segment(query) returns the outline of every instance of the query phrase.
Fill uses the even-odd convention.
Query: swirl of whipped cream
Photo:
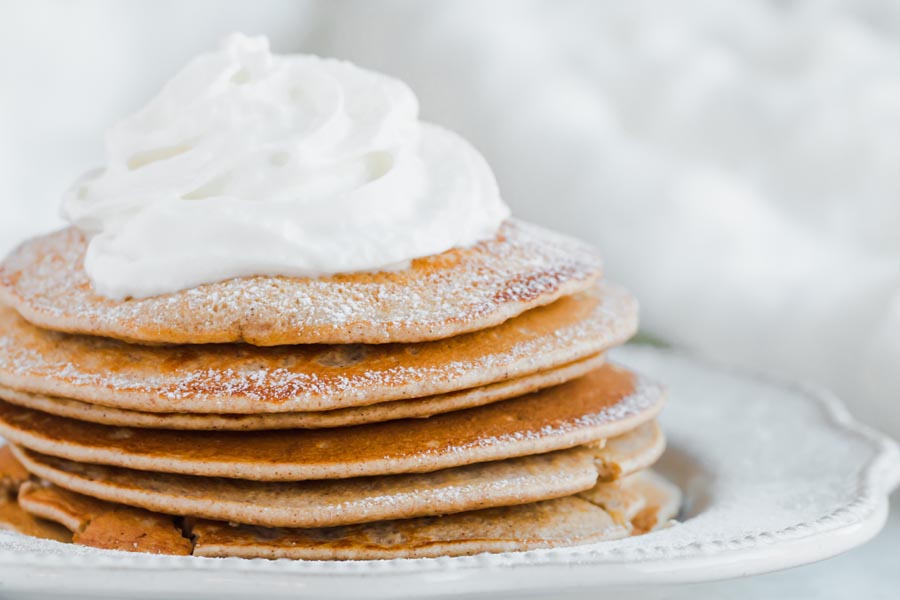
[[[262,275],[310,276],[403,268],[413,259],[492,238],[510,211],[500,198],[494,177],[484,158],[459,135],[418,120],[418,99],[404,83],[344,62],[305,55],[271,55],[267,40],[235,34],[226,38],[218,52],[200,55],[187,64],[143,109],[112,127],[106,136],[106,168],[86,174],[65,194],[62,215],[90,236],[84,267],[97,293],[116,299],[153,296],[239,276]]]

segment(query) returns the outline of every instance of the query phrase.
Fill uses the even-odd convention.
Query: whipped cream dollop
[[[263,275],[316,276],[339,273],[399,269],[416,259],[493,237],[510,211],[500,197],[492,171],[478,151],[456,134],[418,119],[418,100],[410,88],[401,81],[341,61],[306,55],[272,55],[265,38],[234,34],[225,39],[218,51],[193,58],[143,109],[119,122],[106,133],[106,168],[86,174],[67,192],[62,215],[90,237],[84,267],[97,293],[116,299],[153,296],[240,276]]]

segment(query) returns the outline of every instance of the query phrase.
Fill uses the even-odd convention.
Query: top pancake
[[[86,238],[73,227],[27,241],[0,263],[0,299],[15,308],[24,318],[41,327],[61,331],[111,337],[133,342],[185,344],[241,342],[264,346],[289,344],[418,342],[444,338],[491,327],[528,310],[590,287],[601,277],[601,264],[589,247],[577,241],[519,221],[508,221],[502,226],[496,238],[471,247],[415,260],[408,269],[390,272],[344,274],[318,278],[302,278],[261,276],[238,278],[150,298],[117,301],[95,294],[83,266]]]

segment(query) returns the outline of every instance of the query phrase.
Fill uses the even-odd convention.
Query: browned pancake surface
[[[30,513],[63,524],[73,533],[72,542],[81,545],[122,551],[172,555],[191,555],[193,543],[183,536],[170,517],[135,508],[105,502],[83,496],[58,488],[26,483],[19,492],[19,504]]]
[[[10,446],[4,444],[0,449],[0,495],[7,494],[15,494],[21,485],[29,479],[29,473],[14,455]]]
[[[185,432],[112,427],[64,418],[0,402],[0,432],[6,439],[36,451],[76,461],[101,463],[144,470],[264,480],[295,480],[337,478],[410,472],[426,472],[461,465],[554,451],[617,435],[653,418],[662,406],[663,390],[658,386],[614,365],[605,365],[582,378],[515,399],[420,420],[402,420],[337,429],[248,432]]]
[[[248,345],[138,346],[101,338],[53,333],[30,325],[9,308],[0,308],[0,384],[9,388],[144,412],[236,413],[249,414],[328,410],[443,394],[528,375],[586,358],[627,340],[636,331],[637,307],[633,298],[621,289],[606,285],[526,313],[495,328],[443,340],[418,344],[256,347]]]
[[[432,257],[415,260],[409,268],[398,272],[358,273],[319,278],[262,277],[238,278],[151,298],[114,301],[94,293],[82,264],[87,241],[74,227],[32,239],[13,251],[0,265],[0,297],[30,321],[45,328],[135,341],[185,344],[243,342],[264,346],[281,344],[417,342],[445,338],[494,326],[527,310],[589,287],[601,276],[601,263],[585,244],[526,223],[511,221],[504,224],[495,239]]]
[[[18,461],[11,451],[9,446],[3,445],[0,449],[0,530],[12,531],[35,537],[65,542],[72,542],[72,536],[70,532],[56,523],[39,518],[21,508],[17,500],[18,492],[23,485],[28,485],[30,474]]]
[[[313,429],[346,426],[410,418],[426,418],[434,415],[483,405],[557,385],[586,374],[604,363],[604,355],[600,354],[553,369],[476,388],[418,399],[394,401],[360,407],[354,407],[324,411],[254,414],[218,414],[154,413],[114,408],[70,399],[18,391],[0,386],[0,398],[14,404],[64,417],[116,426],[185,430],[215,430],[238,431],[305,428]]]

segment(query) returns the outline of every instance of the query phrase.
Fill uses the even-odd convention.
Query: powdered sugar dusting
[[[415,261],[410,269],[394,272],[348,274],[315,279],[260,276],[234,279],[152,298],[115,301],[94,294],[82,264],[86,243],[81,233],[71,228],[25,242],[0,265],[0,295],[32,322],[53,329],[108,336],[132,341],[194,343],[245,341],[261,345],[309,343],[376,343],[438,339],[495,325],[524,311],[590,286],[600,276],[601,262],[587,245],[523,222],[511,221],[504,224],[497,238],[470,247]]]
[[[639,422],[645,422],[660,410],[665,393],[661,385],[656,382],[641,376],[634,376],[632,389],[613,402],[594,410],[587,411],[570,419],[562,419],[534,428],[524,428],[489,437],[474,439],[463,445],[456,446],[453,451],[462,453],[475,448],[494,448],[524,442],[543,442],[555,438],[577,439],[583,443],[622,434],[635,428]],[[613,424],[619,424],[613,431],[608,427]],[[597,433],[597,429],[603,429],[602,435]],[[609,364],[608,369],[616,368]]]
[[[527,313],[496,328],[446,340],[412,345],[303,346],[263,348],[246,345],[164,346],[137,346],[102,338],[53,333],[30,326],[8,309],[0,311],[0,383],[14,389],[73,398],[123,408],[161,412],[248,413],[333,409],[445,393],[530,374],[590,356],[628,340],[637,326],[637,306],[633,298],[622,290],[605,284],[592,293],[560,300],[557,304]]]
[[[514,399],[419,420],[402,420],[345,428],[306,430],[301,435],[291,430],[256,432],[193,432],[189,437],[178,431],[112,427],[66,419],[0,402],[0,430],[9,440],[31,449],[71,460],[112,465],[136,469],[206,476],[275,481],[293,481],[432,471],[480,462],[492,461],[568,448],[626,432],[654,417],[662,407],[664,396],[662,388],[626,370],[607,364],[578,379]]]

